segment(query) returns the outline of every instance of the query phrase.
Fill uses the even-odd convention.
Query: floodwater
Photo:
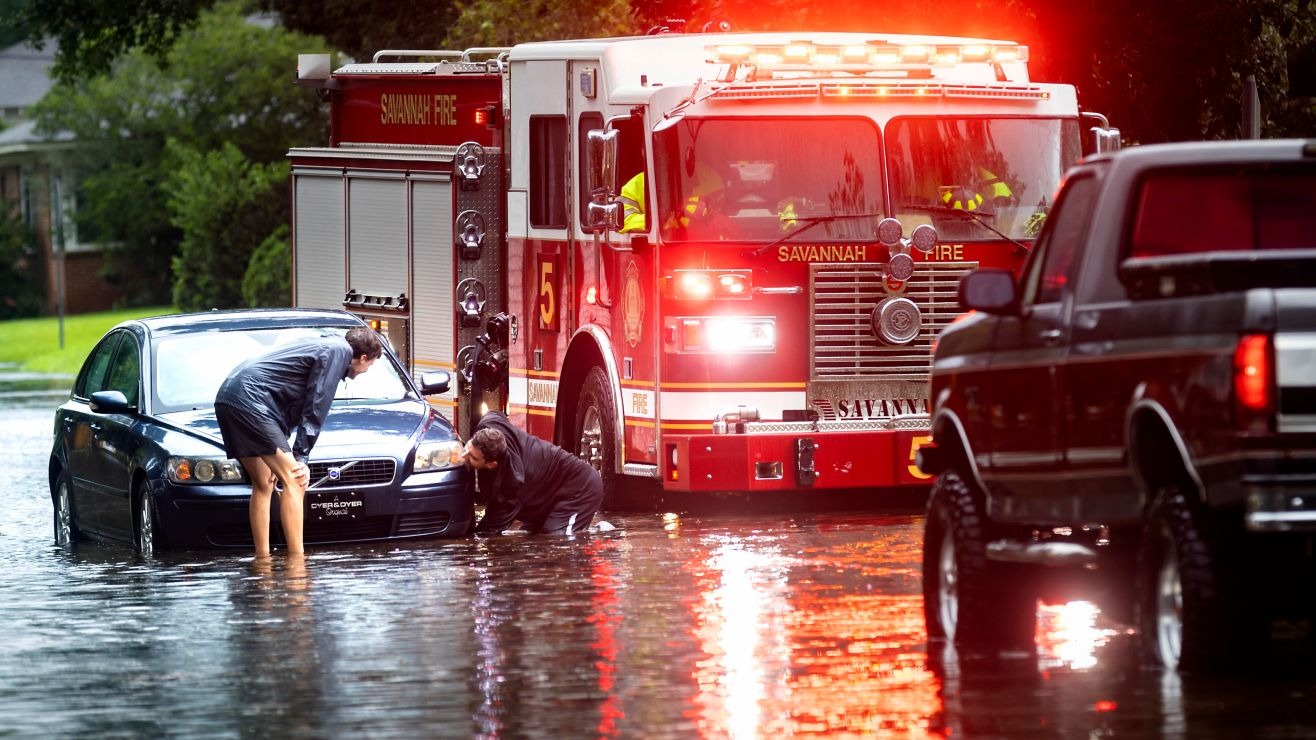
[[[1197,678],[1141,669],[1128,631],[1082,601],[1042,607],[1037,654],[965,661],[925,642],[920,585],[921,516],[917,511],[726,514],[632,513],[606,516],[618,530],[574,539],[524,536],[355,547],[313,547],[302,561],[279,553],[263,568],[245,552],[169,553],[146,562],[124,548],[85,543],[67,550],[54,546],[46,474],[53,411],[66,381],[7,378],[0,368],[0,722],[0,737],[751,737],[800,735],[1006,737],[1316,737],[1316,679],[1293,673]]]

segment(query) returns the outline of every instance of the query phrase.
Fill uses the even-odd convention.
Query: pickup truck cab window
[[[1035,248],[1037,252],[1028,265],[1022,300],[1025,305],[1058,302],[1069,283],[1076,254],[1088,227],[1097,190],[1095,177],[1085,176],[1074,180],[1049,217],[1051,224]]]

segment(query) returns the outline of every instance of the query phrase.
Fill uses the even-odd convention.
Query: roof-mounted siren
[[[1121,148],[1120,130],[1110,126],[1105,116],[1098,113],[1085,111],[1080,114],[1082,117],[1095,119],[1100,124],[1089,129],[1092,135],[1092,153],[1112,152]]]

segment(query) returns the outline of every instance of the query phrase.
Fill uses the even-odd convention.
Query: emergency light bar
[[[998,64],[1028,61],[1028,46],[1014,44],[973,44],[951,45],[897,44],[882,42],[836,46],[818,45],[808,40],[786,44],[760,45],[737,44],[706,47],[707,61],[714,64],[747,65],[774,71],[841,71],[862,72],[924,70],[936,66],[949,66],[964,63],[991,63]]]

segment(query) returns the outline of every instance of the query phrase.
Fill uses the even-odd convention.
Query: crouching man
[[[531,435],[515,427],[505,415],[498,412],[490,412],[481,419],[463,454],[463,462],[475,470],[480,488],[487,498],[486,512],[476,528],[476,533],[497,533],[503,531],[515,520],[520,519],[531,533],[580,533],[588,528],[603,499],[602,482],[597,472],[584,461],[547,441]]]

